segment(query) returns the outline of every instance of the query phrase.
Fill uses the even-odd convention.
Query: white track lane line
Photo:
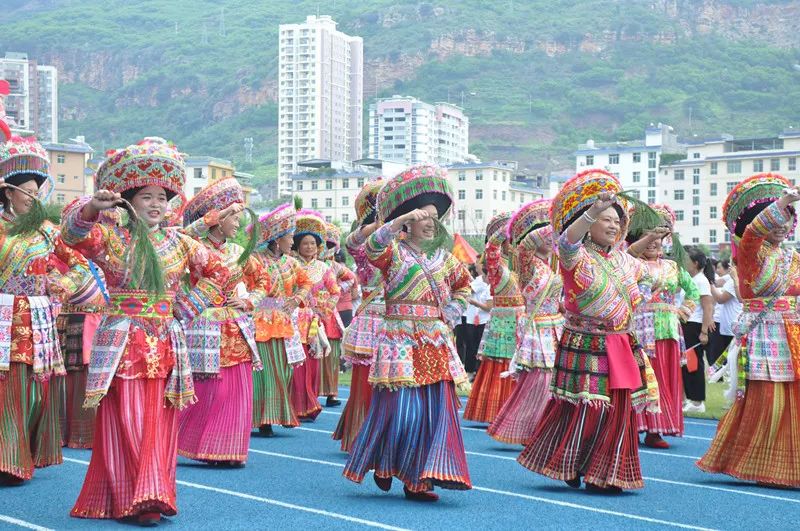
[[[708,422],[703,422],[699,421],[689,420],[685,417],[684,424],[688,424],[691,425],[708,427],[716,429],[717,425],[713,422],[718,422],[708,418]]]
[[[687,487],[697,488],[732,493],[773,500],[800,504],[800,499],[796,499],[748,491],[739,489],[735,489],[690,483],[644,476],[643,479],[657,483],[661,483]],[[484,453],[467,451],[466,455],[473,455],[483,457],[512,461],[516,462],[516,458],[505,456],[501,456]]]
[[[6,523],[20,527],[33,530],[40,531],[55,531],[50,528],[44,527],[22,520],[12,517],[0,514],[0,522]]]
[[[644,479],[658,483],[672,484],[686,487],[690,487],[732,493],[780,501],[785,501],[793,503],[800,503],[800,499],[796,499],[735,489],[675,481],[651,477],[644,477]],[[697,460],[701,457],[681,454],[667,453],[660,451],[644,450],[640,449],[639,452],[649,454]],[[496,459],[514,461],[516,462],[516,458],[472,451],[466,451],[466,455],[471,455]],[[326,430],[299,427],[294,429],[330,435],[333,433]],[[251,449],[251,452],[262,453],[266,455],[274,455],[268,452],[264,452]]]
[[[656,455],[658,456],[675,458],[695,460],[695,461],[701,459],[701,456],[696,456],[684,454],[680,454],[663,450],[651,450],[639,449],[640,454]]]
[[[507,491],[476,486],[472,489],[477,491],[505,496],[520,498],[552,505],[620,517],[645,522],[686,529],[706,531],[713,531],[712,529],[689,525],[671,521],[652,518],[633,514],[610,510],[540,497]],[[338,468],[344,468],[345,464],[328,461],[295,456],[283,453],[251,450],[251,452],[274,457],[330,466]]]
[[[383,529],[391,531],[410,531],[406,528],[397,527],[379,522],[359,518],[347,515],[309,507],[303,506],[239,492],[186,481],[178,480],[176,484],[186,487],[214,492],[248,500],[281,507],[289,509],[323,516],[375,528]],[[88,461],[69,458],[64,457],[64,461],[87,465]],[[266,452],[251,450],[251,452],[260,453],[265,453],[268,455],[273,455]],[[322,461],[308,460],[309,461],[324,464],[328,463]],[[32,527],[32,529],[44,529],[46,528]],[[281,453],[276,455],[284,457]]]

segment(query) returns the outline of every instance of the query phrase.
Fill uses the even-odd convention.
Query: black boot
[[[267,424],[259,428],[259,432],[262,437],[274,437],[275,435],[272,428],[271,424]]]
[[[341,401],[337,399],[333,396],[328,396],[326,402],[326,407],[335,407],[340,405]]]

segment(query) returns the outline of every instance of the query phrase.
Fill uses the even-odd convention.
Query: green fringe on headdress
[[[628,228],[628,234],[637,239],[647,232],[664,225],[664,221],[661,215],[646,203],[637,197],[631,191],[624,191],[616,195],[626,200],[634,206],[634,210],[630,217]]]
[[[260,226],[257,216],[253,210],[249,208],[245,208],[250,217],[250,221],[252,229],[250,230],[250,234],[244,246],[244,250],[237,261],[238,265],[243,266],[247,261],[254,251],[261,235]]]
[[[295,195],[293,199],[293,202],[295,210],[298,211],[302,209],[303,207],[303,201],[301,196]]]
[[[60,225],[61,221],[61,214],[63,209],[63,205],[51,203],[49,203],[45,206],[46,216],[46,220],[47,220],[56,225]]]
[[[667,255],[667,257],[676,262],[680,269],[685,269],[687,263],[688,255],[680,240],[678,233],[671,233],[672,247]]]
[[[47,212],[42,202],[38,199],[34,199],[28,212],[17,216],[9,230],[9,235],[14,236],[33,233],[41,229],[44,222],[47,218]]]
[[[453,246],[453,240],[446,228],[439,219],[434,217],[433,220],[434,221],[436,234],[431,240],[427,240],[422,243],[421,248],[426,255],[430,255],[439,249],[451,250]]]
[[[131,244],[129,250],[132,263],[129,262],[132,272],[132,287],[163,294],[165,290],[164,279],[160,259],[149,237],[150,229],[144,221],[139,219],[129,221],[128,226],[131,236]]]
[[[642,237],[645,233],[662,226],[665,226],[665,221],[663,217],[649,205],[636,197],[631,193],[626,191],[617,195],[629,201],[633,204],[635,209],[631,217],[628,230],[628,234],[637,240]],[[687,255],[683,246],[677,233],[671,233],[672,247],[666,257],[676,262],[680,269],[684,269]]]

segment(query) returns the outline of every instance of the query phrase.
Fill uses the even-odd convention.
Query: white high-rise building
[[[467,161],[469,138],[469,121],[460,107],[446,103],[429,104],[412,97],[394,96],[390,98],[381,99],[369,106],[369,158],[401,162],[406,164],[433,163],[445,165]]]
[[[363,40],[359,37],[349,36],[337,30],[335,21],[329,16],[309,16],[303,24],[281,24],[279,34],[279,109],[278,190],[281,195],[291,194],[290,176],[298,171],[298,162],[314,159],[337,161],[354,161],[362,158],[363,62]]]
[[[26,53],[8,52],[0,60],[0,79],[5,79],[10,84],[10,93],[5,100],[6,112],[12,129],[22,132],[33,132],[40,141],[58,143],[58,73],[55,67],[37,64],[35,60],[30,60]]]

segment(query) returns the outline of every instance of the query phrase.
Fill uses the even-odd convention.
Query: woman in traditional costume
[[[358,280],[362,288],[362,301],[350,325],[345,332],[343,340],[343,359],[352,366],[352,372],[349,397],[333,435],[333,440],[341,440],[341,451],[349,452],[357,436],[369,409],[372,395],[372,389],[368,382],[370,369],[373,362],[377,346],[378,333],[381,326],[385,311],[383,296],[381,272],[368,261],[365,243],[378,227],[375,220],[377,196],[385,181],[380,179],[366,183],[356,198],[355,205],[358,228],[347,237],[345,245],[348,251],[355,260]]]
[[[551,390],[553,394],[530,441],[517,460],[526,468],[578,488],[583,475],[587,489],[611,492],[643,487],[638,452],[636,411],[647,406],[657,408],[657,386],[645,354],[638,344],[631,330],[633,311],[642,298],[638,284],[647,274],[645,265],[617,247],[627,232],[628,216],[625,201],[615,196],[622,191],[617,178],[604,170],[587,170],[568,180],[554,199],[551,208],[551,222],[558,239],[558,256],[565,289],[565,324],[555,362]],[[648,244],[650,236],[635,245]]]
[[[86,407],[98,407],[91,460],[82,489],[71,515],[83,518],[134,518],[142,525],[156,524],[162,515],[175,516],[178,410],[195,402],[192,374],[183,331],[175,316],[186,322],[209,307],[224,305],[228,273],[218,255],[176,229],[161,229],[169,198],[182,195],[185,173],[184,159],[174,146],[159,138],[147,138],[137,144],[110,153],[97,171],[95,196],[83,198],[62,220],[63,239],[94,260],[104,272],[111,300],[95,336],[86,393]],[[121,204],[127,204],[129,221],[126,225],[105,223],[100,214]],[[196,282],[186,293],[180,287],[187,269]]]
[[[684,344],[680,325],[691,315],[699,301],[699,294],[690,274],[676,261],[663,258],[663,239],[653,239],[638,256],[648,268],[648,290],[650,294],[636,310],[634,317],[634,327],[638,341],[648,356],[658,383],[660,407],[660,412],[642,411],[637,412],[638,431],[645,432],[644,444],[650,448],[665,449],[670,445],[663,439],[662,435],[683,436],[684,430],[682,405],[683,389],[681,369],[681,360]],[[676,219],[673,210],[668,205],[654,205],[653,209],[659,214],[662,226],[671,231]],[[628,233],[627,241],[631,244],[647,236],[645,232]],[[677,304],[678,297],[683,292],[682,304]]]
[[[387,182],[378,195],[379,218],[386,222],[366,240],[367,259],[384,275],[385,318],[376,341],[377,349],[369,380],[373,387],[372,403],[346,463],[344,477],[360,483],[368,471],[374,470],[374,481],[381,490],[389,491],[393,475],[403,482],[406,497],[413,500],[436,501],[439,497],[432,491],[435,486],[451,489],[470,489],[471,485],[458,417],[459,402],[455,386],[469,387],[469,383],[453,342],[452,329],[466,307],[471,278],[465,267],[450,253],[440,248],[425,250],[427,244],[437,244],[437,223],[452,206],[452,190],[445,171],[433,166],[418,166],[405,171]],[[400,238],[405,226],[405,238]]]
[[[323,244],[327,226],[320,213],[310,210],[300,210],[297,215],[296,229],[293,248],[312,285],[308,299],[301,304],[298,316],[298,328],[306,353],[306,358],[303,364],[295,368],[292,384],[292,404],[299,419],[314,420],[322,410],[318,401],[320,380],[319,375],[320,358],[330,355],[331,348],[328,339],[328,333],[336,335],[338,328],[337,314],[335,308],[340,291],[333,272],[328,265],[318,259],[320,248]]]
[[[252,427],[253,387],[253,371],[260,371],[262,367],[255,338],[255,328],[251,313],[271,289],[269,278],[261,263],[242,246],[230,240],[239,230],[241,212],[245,207],[245,197],[241,186],[235,178],[229,177],[214,182],[195,195],[185,208],[183,218],[186,233],[201,243],[209,252],[219,255],[228,273],[227,283],[223,287],[226,303],[208,308],[185,325],[187,345],[194,378],[194,386],[198,404],[181,411],[179,416],[178,455],[210,463],[238,467],[246,464]],[[253,231],[250,238],[258,238],[258,231]],[[191,278],[192,286],[197,279]]]
[[[62,463],[62,435],[59,415],[62,397],[58,379],[66,374],[57,336],[50,297],[64,301],[83,286],[90,277],[86,260],[62,242],[57,227],[44,219],[42,203],[49,165],[46,152],[35,139],[10,136],[0,147],[0,265],[0,484],[15,485],[32,478],[35,469]],[[64,275],[55,267],[54,260],[65,264],[68,270]]]
[[[345,328],[335,304],[333,313],[326,325],[326,332],[330,347],[330,354],[322,358],[320,362],[320,396],[326,396],[326,407],[334,407],[342,404],[337,398],[343,333]],[[341,232],[335,225],[328,223],[326,228],[325,239],[325,250],[323,254],[323,260],[331,270],[341,293],[349,293],[355,284],[356,279],[354,273],[344,265],[334,260],[334,255],[340,248]]]
[[[480,363],[464,413],[464,419],[490,424],[514,390],[516,380],[512,378],[502,378],[501,374],[507,371],[517,346],[517,327],[525,311],[525,302],[521,292],[517,274],[509,269],[505,255],[510,251],[506,239],[507,224],[512,216],[506,212],[494,217],[487,226],[485,257],[487,277],[491,290],[493,305],[490,311],[490,319],[484,330],[479,349],[478,356]]]
[[[730,192],[723,207],[723,219],[734,240],[743,310],[739,322],[734,325],[734,340],[730,347],[729,363],[736,364],[735,353],[738,349],[739,387],[733,406],[721,419],[709,450],[697,464],[705,472],[728,474],[736,478],[779,487],[800,487],[800,353],[800,320],[797,313],[797,297],[800,293],[800,256],[796,251],[780,246],[794,230],[797,216],[793,206],[800,198],[800,194],[784,177],[774,174],[758,174],[740,183]]]
[[[296,226],[296,212],[291,204],[285,204],[260,217],[261,238],[257,250],[257,256],[269,276],[271,288],[269,295],[257,304],[255,316],[256,340],[264,370],[254,374],[253,413],[252,425],[265,437],[274,437],[273,423],[290,429],[300,425],[292,404],[291,396],[293,367],[304,363],[305,354],[297,326],[297,309],[309,296],[312,284],[300,262],[290,255]]]
[[[554,251],[553,233],[549,218],[550,200],[542,199],[529,203],[518,210],[510,220],[505,238],[498,232],[495,242],[499,243],[507,238],[515,248],[514,255],[514,267],[519,273],[519,280],[526,303],[526,312],[519,324],[520,336],[518,347],[510,366],[511,376],[517,379],[517,386],[487,431],[494,439],[511,444],[525,444],[531,437],[550,397],[550,384],[555,355],[564,320],[560,310],[563,285],[560,275],[554,271],[550,261]]]
[[[94,408],[83,408],[93,339],[102,317],[102,312],[109,299],[102,270],[88,260],[88,266],[92,274],[88,282],[69,297],[68,301],[62,305],[56,323],[67,373],[66,380],[66,393],[62,418],[62,440],[64,445],[70,448],[90,449],[92,444],[96,412]],[[69,211],[69,205],[64,209]]]

